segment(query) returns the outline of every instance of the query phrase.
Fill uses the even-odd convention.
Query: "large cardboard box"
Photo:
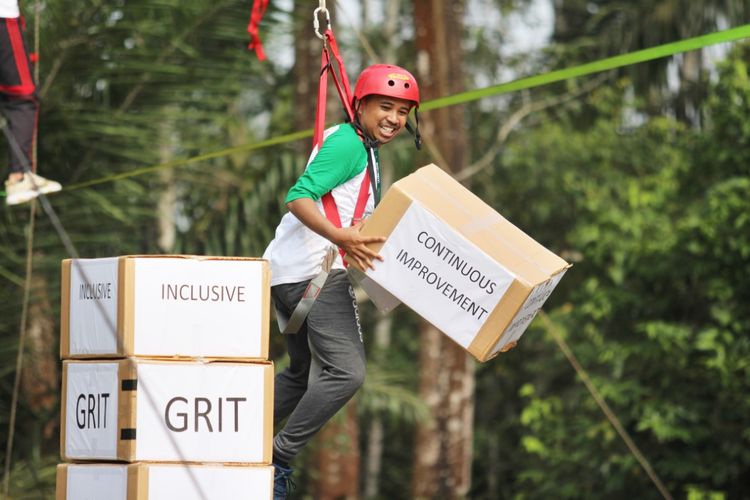
[[[272,496],[274,470],[272,466],[231,466],[184,464],[160,464],[139,463],[133,464],[60,464],[57,469],[56,500],[228,500],[270,500]]]
[[[269,363],[194,362],[129,359],[108,361],[63,361],[61,419],[61,454],[64,461],[101,460],[172,462],[209,462],[266,464],[271,462],[273,422],[273,365]]]
[[[388,191],[373,214],[364,224],[362,234],[387,236],[386,242],[372,246],[384,257],[384,261],[374,261],[375,270],[353,271],[354,277],[381,310],[388,310],[403,302],[481,361],[485,361],[514,346],[570,265],[535,241],[435,165],[428,165],[395,183]]]
[[[179,256],[125,256],[99,259],[67,259],[62,262],[61,358],[146,357],[226,358],[249,360],[267,360],[270,316],[270,270],[266,260],[249,258]]]

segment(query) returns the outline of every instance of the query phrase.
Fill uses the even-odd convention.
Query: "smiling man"
[[[290,462],[310,439],[359,389],[365,378],[365,355],[356,302],[345,269],[341,254],[329,250],[336,247],[356,261],[363,268],[372,267],[373,259],[383,259],[367,247],[368,243],[383,241],[383,237],[365,237],[360,234],[361,220],[370,215],[380,197],[380,178],[378,162],[378,147],[392,140],[405,128],[410,111],[419,105],[419,89],[412,74],[400,67],[380,64],[367,67],[358,78],[353,97],[354,122],[341,124],[326,130],[323,145],[313,153],[303,174],[287,194],[286,201],[289,212],[282,219],[264,255],[272,267],[272,295],[278,316],[282,318],[300,317],[300,303],[308,304],[297,332],[285,336],[291,364],[276,376],[274,417],[275,425],[288,417],[286,424],[274,438],[275,499],[286,498],[287,483],[292,471]],[[329,219],[331,207],[339,214],[340,228]],[[327,278],[322,270],[331,268]],[[316,294],[308,292],[322,286]]]

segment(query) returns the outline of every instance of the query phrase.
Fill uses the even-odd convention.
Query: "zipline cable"
[[[542,320],[546,329],[553,338],[597,404],[625,443],[629,450],[639,463],[664,498],[668,500],[673,500],[671,495],[645,456],[644,456],[618,418],[594,385],[585,369],[584,369],[547,314],[540,310],[539,316]]]
[[[750,23],[742,26],[612,57],[564,69],[551,71],[543,74],[511,81],[501,84],[459,93],[453,95],[426,101],[420,105],[420,110],[427,111],[470,102],[485,98],[533,88],[545,85],[648,61],[702,48],[716,44],[732,42],[750,37]],[[175,161],[129,170],[125,172],[62,187],[65,192],[137,176],[167,168],[177,168],[201,161],[230,155],[235,153],[253,151],[291,142],[312,136],[312,129],[306,129],[257,142],[219,150]]]

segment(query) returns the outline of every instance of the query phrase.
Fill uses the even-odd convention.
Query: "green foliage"
[[[750,180],[746,166],[736,163],[747,148],[728,147],[749,140],[746,123],[748,80],[745,48],[738,48],[721,68],[715,95],[734,96],[731,107],[725,98],[712,97],[707,110],[714,126],[697,133],[668,118],[652,118],[640,127],[625,129],[619,126],[612,93],[603,89],[589,99],[601,117],[581,131],[565,121],[549,121],[524,132],[509,146],[492,176],[505,181],[492,192],[505,215],[562,254],[576,257],[575,265],[552,298],[560,306],[553,318],[596,385],[672,493],[697,498],[713,496],[741,499],[750,465],[748,453],[750,354],[747,275],[750,263]],[[521,435],[516,453],[518,482],[502,490],[501,496],[523,498],[659,498],[658,492],[551,343],[541,338],[534,324],[517,350],[493,362],[510,365],[521,410],[515,428]]]

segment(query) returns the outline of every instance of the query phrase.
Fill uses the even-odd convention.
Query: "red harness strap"
[[[254,49],[259,60],[262,61],[266,59],[262,46],[261,40],[258,32],[260,23],[268,6],[269,0],[255,0],[251,11],[251,15],[247,30],[251,40],[248,45],[248,49],[250,50]]]
[[[349,82],[345,70],[342,58],[332,31],[328,29],[324,34],[327,43],[324,47],[321,59],[321,69],[318,93],[318,98],[313,141],[313,148],[321,149],[324,139],[324,133],[327,95],[328,73],[330,72],[341,101],[350,119],[353,119],[353,112],[351,106],[351,98]],[[352,225],[361,221],[368,201],[370,188],[370,179],[366,172],[360,188],[352,220]],[[324,194],[321,200],[326,216],[337,228],[341,228],[342,224],[337,206],[331,192]],[[338,76],[329,52],[332,52],[338,66]],[[345,254],[343,250],[339,249],[342,260]]]

